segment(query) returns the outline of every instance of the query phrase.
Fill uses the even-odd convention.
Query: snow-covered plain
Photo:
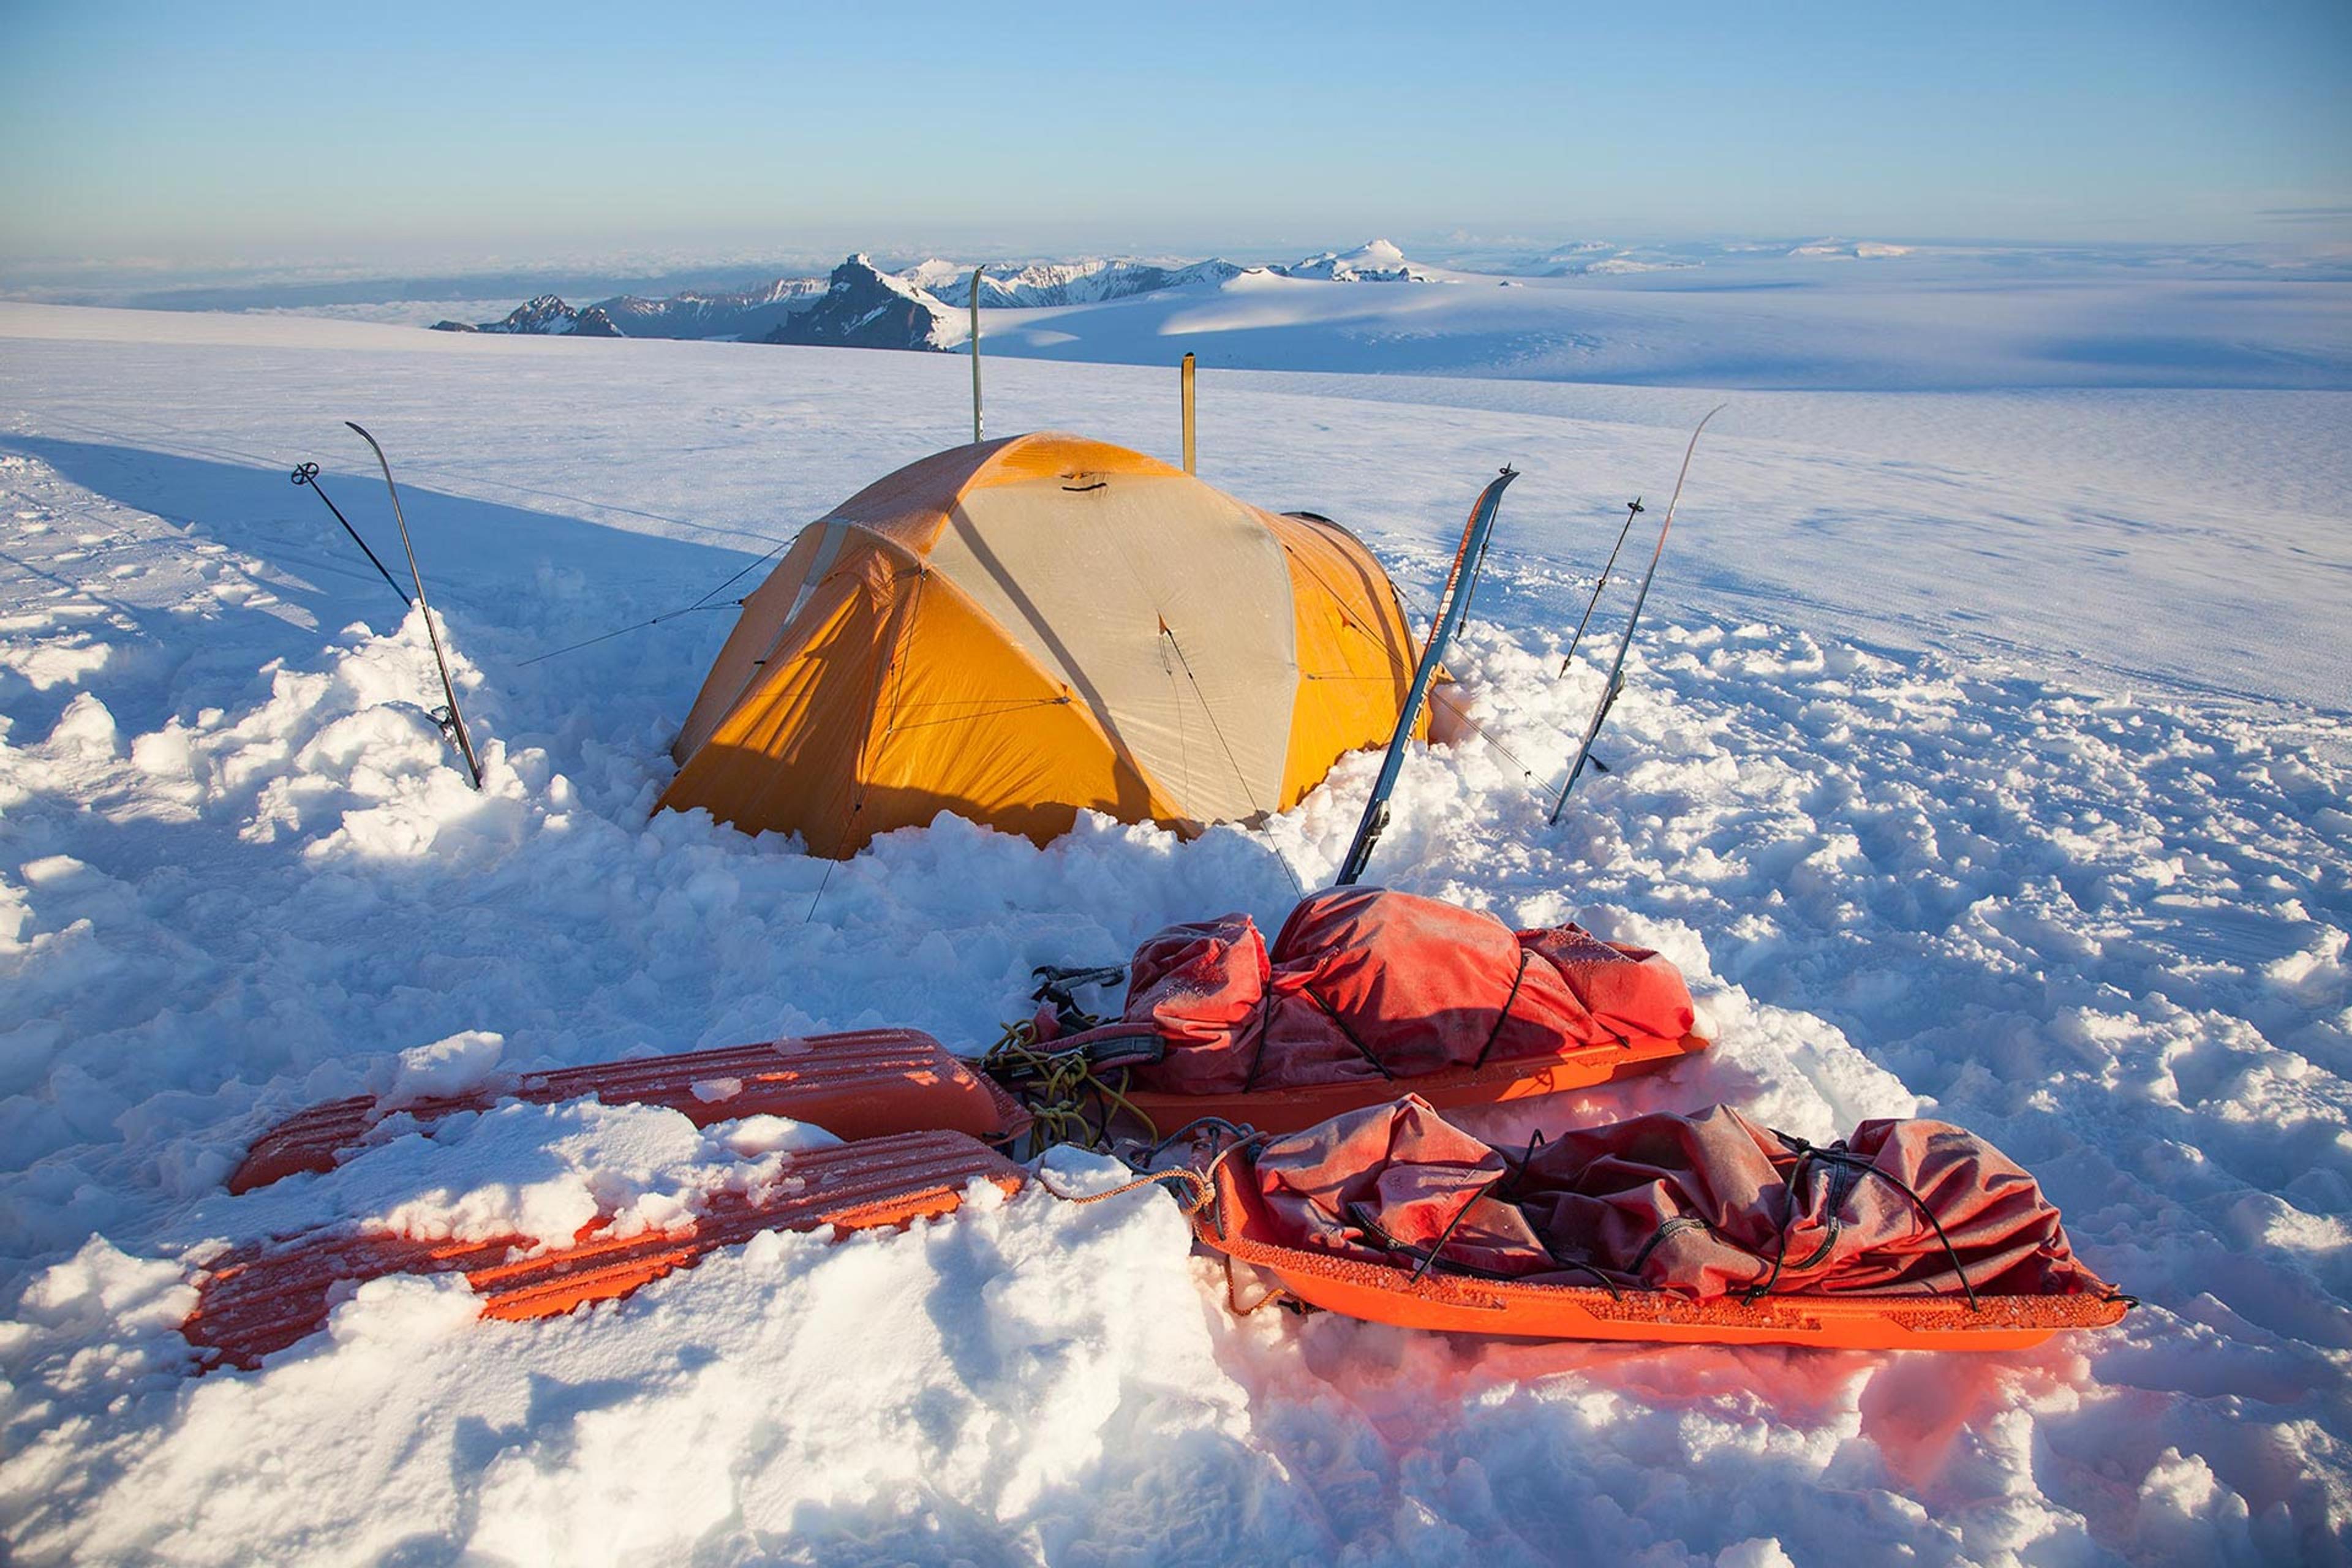
[[[1009,353],[1059,359],[1155,363],[1191,349],[1245,367],[1748,388],[1837,387],[1926,391],[2032,386],[2341,387],[2352,383],[2352,307],[2338,279],[2248,283],[2239,277],[2126,277],[2102,270],[2017,278],[1973,262],[1779,260],[1724,271],[1699,268],[1594,278],[1507,279],[1445,272],[1423,284],[1346,284],[1254,272],[1220,283],[1066,309],[983,311],[983,327]]]
[[[258,1373],[192,1376],[176,1328],[207,1247],[348,1215],[558,1234],[590,1205],[659,1223],[808,1133],[782,1124],[694,1131],[666,1111],[512,1106],[239,1199],[220,1187],[247,1139],[321,1097],[814,1029],[906,1023],[973,1047],[1017,1015],[1032,964],[1117,959],[1159,924],[1243,908],[1269,921],[1336,866],[1374,768],[1362,755],[1261,835],[1223,827],[1192,843],[1097,821],[1044,850],[951,820],[890,837],[831,874],[785,844],[646,810],[726,615],[693,615],[534,664],[534,656],[693,601],[862,483],[967,432],[966,364],[943,356],[667,342],[463,338],[337,322],[0,306],[0,1534],[16,1561],[1491,1561],[2047,1563],[2345,1561],[2352,1521],[2352,1007],[2350,393],[2196,383],[2150,342],[2138,389],[1939,392],[1741,391],[1709,432],[1603,752],[1613,765],[1548,830],[1528,780],[1556,772],[1599,678],[1551,672],[1628,496],[1661,500],[1707,390],[1228,373],[1202,377],[1203,476],[1261,504],[1322,510],[1364,532],[1425,613],[1468,500],[1497,463],[1520,466],[1456,673],[1485,731],[1411,761],[1375,875],[1528,923],[1569,918],[1664,949],[1689,974],[1720,1043],[1666,1076],[1573,1107],[1593,1116],[1724,1100],[1808,1137],[1924,1109],[1985,1132],[2043,1179],[2091,1265],[2146,1300],[2120,1330],[2015,1354],[1945,1356],[1506,1343],[1224,1310],[1222,1282],[1154,1193],[1076,1209],[1034,1192],[896,1237],[770,1237],[610,1306],[548,1325],[482,1324],[448,1284],[381,1281]],[[387,510],[348,416],[387,443],[489,767],[475,795],[428,722],[425,635],[286,469],[303,458],[383,551]],[[1174,378],[1161,370],[1000,360],[988,370],[992,430],[1059,426],[1171,452]],[[1108,1183],[1105,1163],[1061,1158],[1063,1181]],[[1882,344],[1906,318],[1876,295]]]

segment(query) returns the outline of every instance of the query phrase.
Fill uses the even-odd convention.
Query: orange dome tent
[[[1042,433],[958,447],[919,461],[869,486],[803,531],[743,609],[672,749],[680,769],[659,805],[699,808],[748,831],[798,831],[816,855],[848,856],[877,835],[950,812],[1043,842],[1069,829],[1080,807],[1189,832],[1295,805],[1346,751],[1386,741],[1410,682],[1416,652],[1391,584],[1361,542],[1328,520],[1265,512],[1143,454],[1068,435]]]

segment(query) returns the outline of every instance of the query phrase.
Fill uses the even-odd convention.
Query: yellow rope
[[[1198,1215],[1213,1198],[1213,1188],[1205,1177],[1187,1167],[1177,1167],[1168,1171],[1145,1175],[1097,1194],[1080,1194],[1065,1192],[1045,1180],[1041,1170],[1035,1178],[1048,1194],[1066,1202],[1080,1205],[1102,1202],[1150,1185],[1171,1180],[1186,1182],[1192,1189],[1192,1199],[1182,1206],[1188,1217]]]
[[[998,1042],[982,1057],[982,1069],[1002,1079],[1009,1079],[1023,1086],[1023,1097],[1037,1131],[1039,1149],[1064,1142],[1097,1150],[1108,1144],[1111,1117],[1108,1109],[1099,1126],[1088,1118],[1086,1108],[1088,1091],[1138,1121],[1150,1141],[1158,1141],[1157,1128],[1152,1119],[1124,1094],[1129,1074],[1121,1068],[1116,1085],[1095,1071],[1081,1050],[1055,1051],[1036,1042],[1034,1023],[1005,1024]]]

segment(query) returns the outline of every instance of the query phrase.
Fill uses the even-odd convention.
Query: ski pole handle
[[[403,602],[404,608],[414,608],[410,595],[400,584],[332,501],[317,480],[320,470],[317,462],[306,462],[296,465],[290,475],[291,482],[299,488],[308,486],[316,494]]]

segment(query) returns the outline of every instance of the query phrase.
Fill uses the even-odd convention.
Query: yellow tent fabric
[[[1044,842],[1069,829],[1082,807],[1186,831],[1291,806],[1348,751],[1387,740],[1409,685],[1416,651],[1391,584],[1366,547],[1336,523],[1262,511],[1146,455],[1066,434],[1043,433],[961,447],[924,458],[873,484],[801,532],[767,581],[748,598],[673,747],[680,770],[659,804],[677,810],[701,807],[747,831],[798,831],[816,855],[848,856],[882,831],[929,822],[942,810]]]

